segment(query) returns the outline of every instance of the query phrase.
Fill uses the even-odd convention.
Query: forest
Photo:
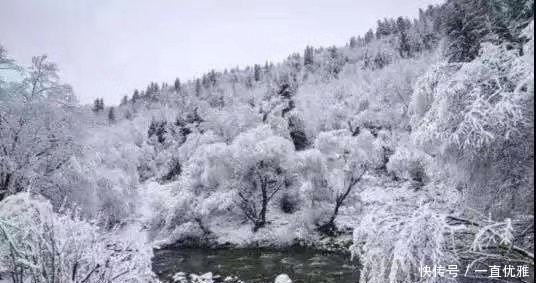
[[[0,283],[212,282],[211,275],[203,277],[182,269],[179,262],[172,277],[155,271],[155,255],[161,249],[203,249],[205,251],[269,248],[275,251],[291,247],[319,250],[357,261],[357,281],[325,281],[326,282],[534,282],[534,0],[454,0],[419,10],[416,18],[381,18],[366,34],[350,38],[346,46],[311,47],[290,55],[282,62],[265,62],[242,68],[211,70],[195,80],[151,83],[123,98],[119,105],[105,105],[105,97],[97,98],[91,106],[79,103],[72,87],[58,77],[58,66],[44,55],[33,57],[31,65],[23,67],[0,45]],[[477,270],[501,265],[500,277],[492,279]],[[271,281],[248,281],[248,278],[232,278],[230,269],[225,282],[272,282],[281,271],[270,275]],[[457,277],[435,273],[440,268],[457,267]],[[293,282],[278,276],[276,282]],[[434,277],[424,267],[434,267]]]

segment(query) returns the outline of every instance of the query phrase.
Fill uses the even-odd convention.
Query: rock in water
[[[193,283],[213,283],[213,276],[212,272],[210,272],[202,275],[198,275],[192,274],[190,275],[191,281]]]
[[[288,275],[286,274],[281,274],[277,276],[274,282],[275,283],[292,283],[292,281]]]
[[[174,283],[187,283],[188,281],[184,272],[178,272],[172,278]]]

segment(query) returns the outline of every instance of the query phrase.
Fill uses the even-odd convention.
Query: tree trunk
[[[265,226],[266,222],[266,216],[268,201],[267,183],[266,180],[261,180],[262,203],[262,205],[261,210],[259,214],[259,218],[255,224],[254,228],[254,232],[255,232],[259,229]]]
[[[329,221],[319,227],[319,231],[324,234],[330,236],[336,236],[337,232],[337,228],[335,224],[335,220],[338,215],[339,209],[343,202],[338,200],[342,198],[338,196],[335,206],[332,216],[331,216]]]
[[[9,193],[9,188],[12,174],[11,173],[7,173],[4,178],[0,183],[0,201],[7,197]]]
[[[341,198],[341,200],[336,202],[336,203],[333,214],[332,215],[328,223],[329,224],[334,226],[334,222],[337,216],[338,216],[339,210],[342,204],[344,199]]]
[[[357,177],[352,177],[344,193],[337,196],[334,210],[332,215],[329,221],[319,227],[318,230],[322,233],[329,236],[335,236],[337,233],[337,228],[335,224],[335,220],[338,215],[340,207],[341,207],[344,201],[350,193],[356,184],[360,181],[361,177],[365,174],[366,170]]]

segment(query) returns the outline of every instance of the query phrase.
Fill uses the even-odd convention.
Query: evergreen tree
[[[196,79],[195,84],[195,94],[196,96],[200,96],[202,91],[201,79],[200,81],[200,79]]]
[[[261,66],[257,64],[255,64],[254,67],[254,78],[256,82],[257,80],[257,82],[261,80],[261,72],[262,74]]]
[[[152,136],[156,136],[156,139],[158,143],[163,143],[165,140],[165,135],[167,132],[167,121],[152,120],[148,129],[148,137],[151,138]]]
[[[408,30],[410,28],[411,24],[409,20],[402,17],[398,17],[396,23],[396,28],[399,35],[399,39],[398,50],[401,57],[407,57],[411,56],[411,46],[409,41]]]
[[[345,58],[339,53],[337,48],[334,46],[329,48],[328,49],[328,53],[329,55],[328,60],[326,65],[326,69],[330,77],[337,78],[343,67],[346,62],[345,63]]]
[[[247,76],[245,83],[245,86],[249,89],[253,88],[253,78],[251,76]]]
[[[357,47],[357,41],[356,37],[351,37],[350,41],[349,42],[349,47],[352,48],[352,49]]]
[[[478,0],[474,1],[464,0],[455,0],[447,3],[445,7],[446,11],[444,26],[444,31],[448,39],[447,56],[451,62],[464,62],[473,60],[478,54],[480,50],[480,44],[485,41],[490,40],[492,35],[490,13],[490,6],[488,0]]]
[[[208,77],[208,75],[207,74],[203,74],[201,79],[201,83],[202,87],[206,89],[210,87],[210,83]]]
[[[178,93],[181,89],[181,83],[179,78],[176,78],[175,82],[174,83],[174,88],[175,92],[177,92]]]
[[[128,96],[125,95],[125,97],[124,95],[121,101],[120,105],[126,105],[128,102]]]
[[[108,113],[108,118],[109,122],[113,123],[116,120],[115,111],[114,107],[110,107]]]
[[[312,46],[308,46],[305,48],[304,55],[304,66],[312,66],[314,63],[314,49]]]
[[[143,96],[149,96],[151,95],[153,91],[152,90],[152,83],[148,84],[150,85],[147,85],[145,92],[145,95]]]
[[[158,93],[160,91],[159,86],[156,82],[152,82],[146,87],[145,96],[150,97],[154,94]]]
[[[376,37],[378,39],[382,38],[394,33],[395,30],[394,29],[393,25],[392,20],[386,19],[382,20],[378,20],[377,22]]]
[[[97,112],[99,111],[99,107],[100,103],[98,98],[94,100],[92,110],[94,111],[92,112]]]
[[[301,72],[302,68],[302,65],[305,60],[302,61],[300,53],[292,53],[288,58],[288,62],[292,70],[291,75],[295,75],[300,72]]]
[[[374,38],[374,33],[372,29],[369,29],[365,35],[364,38],[365,43],[367,43],[371,42]]]
[[[269,72],[270,68],[271,70],[270,62],[266,61],[264,65],[264,68],[265,72]]]
[[[504,22],[506,27],[517,37],[520,33],[527,25],[533,17],[534,13],[534,0],[510,0],[506,1],[502,0],[490,0],[491,4],[494,14]]]
[[[138,99],[139,101],[140,95],[140,94],[138,90],[136,89],[135,89],[133,94],[132,97],[132,103],[135,103]]]
[[[213,87],[216,86],[217,80],[217,73],[213,70],[212,70],[208,73],[207,77],[207,81],[208,79],[209,86]]]
[[[104,103],[102,98],[97,98],[96,100],[95,98],[92,109],[95,112],[99,112],[103,110],[104,108]]]

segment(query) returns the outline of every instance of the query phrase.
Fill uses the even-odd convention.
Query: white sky
[[[377,20],[386,17],[403,16],[416,17],[420,8],[424,8],[429,4],[438,4],[443,0],[378,0],[368,1],[346,0],[192,0],[188,1],[154,0],[0,0],[0,42],[19,63],[28,64],[33,55],[48,54],[50,59],[59,65],[63,81],[72,85],[81,103],[89,103],[96,97],[104,97],[105,103],[117,103],[124,94],[131,95],[133,88],[144,88],[150,81],[171,82],[178,76],[183,82],[212,69],[220,70],[231,67],[263,63],[267,60],[278,61],[297,51],[302,52],[306,45],[321,46],[344,45],[351,36],[362,34],[375,25]]]

